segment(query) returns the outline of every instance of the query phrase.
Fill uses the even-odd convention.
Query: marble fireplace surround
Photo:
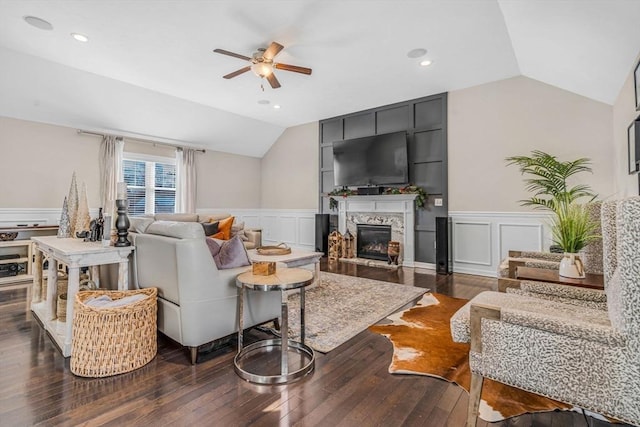
[[[338,226],[340,233],[344,234],[348,230],[356,237],[356,224],[391,225],[392,231],[392,240],[400,241],[400,252],[399,263],[406,267],[414,267],[415,256],[415,202],[416,194],[396,194],[390,195],[334,197],[338,202]]]

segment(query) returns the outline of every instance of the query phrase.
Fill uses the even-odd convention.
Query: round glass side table
[[[313,272],[304,269],[294,268],[283,268],[277,270],[275,274],[267,276],[254,275],[250,270],[237,276],[236,284],[239,289],[238,296],[238,351],[234,359],[234,367],[237,374],[242,378],[251,382],[261,384],[281,384],[300,378],[313,371],[315,364],[315,355],[313,349],[305,344],[305,287],[313,283]],[[245,346],[243,345],[244,301],[244,290],[264,292],[281,291],[281,338],[261,340]],[[300,342],[288,338],[288,291],[299,289],[300,295]],[[268,356],[273,354],[273,350],[280,350],[277,372],[266,372],[267,366],[260,366],[260,359],[265,358],[265,365],[271,365]]]

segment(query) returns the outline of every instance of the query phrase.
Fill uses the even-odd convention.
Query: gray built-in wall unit
[[[443,93],[323,120],[319,121],[320,165],[320,199],[321,213],[337,214],[330,210],[327,194],[334,189],[333,156],[333,142],[406,130],[408,143],[409,183],[422,187],[428,194],[427,202],[424,208],[416,209],[415,242],[415,261],[420,263],[435,264],[435,217],[448,215],[447,126],[447,94]]]

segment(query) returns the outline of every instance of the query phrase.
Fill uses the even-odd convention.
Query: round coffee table
[[[237,276],[236,283],[239,289],[238,296],[238,352],[234,358],[234,365],[236,373],[242,378],[254,383],[265,384],[282,384],[299,378],[314,370],[315,356],[313,349],[304,344],[305,336],[305,287],[313,283],[313,271],[296,268],[283,268],[277,270],[275,274],[267,276],[254,275],[250,270]],[[281,291],[281,338],[258,341],[243,347],[244,295],[245,290],[266,292],[275,291]],[[267,354],[276,348],[280,348],[279,373],[273,375],[251,372],[242,366],[242,361],[261,352]],[[300,295],[300,342],[288,339],[288,296],[286,291],[299,289]],[[289,371],[289,352],[299,353],[300,358],[307,359],[299,368]]]

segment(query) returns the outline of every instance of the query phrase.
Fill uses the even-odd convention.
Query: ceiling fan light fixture
[[[257,62],[251,65],[251,70],[258,76],[262,78],[264,78],[272,74],[273,72],[273,68],[271,63],[263,62]]]

